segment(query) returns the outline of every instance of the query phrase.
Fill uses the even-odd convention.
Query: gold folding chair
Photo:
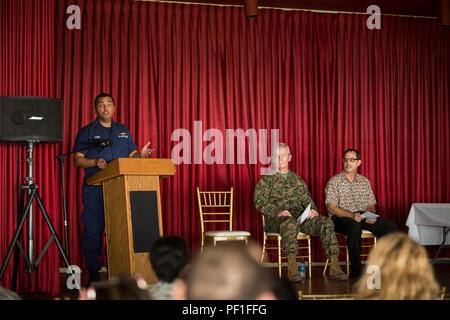
[[[247,231],[233,231],[233,187],[231,187],[230,191],[200,191],[197,186],[197,191],[198,203],[200,215],[202,236],[201,241],[201,250],[203,250],[206,241],[212,242],[215,247],[218,241],[243,241],[247,244],[251,234]],[[220,224],[225,225],[225,228],[221,230],[207,230],[208,226],[213,225]]]
[[[268,232],[264,231],[265,229],[265,219],[263,214],[262,217],[264,235],[263,236],[263,245],[262,252],[261,263],[263,263],[266,252],[269,256],[273,256],[272,251],[276,250],[276,253],[278,265],[278,270],[279,276],[281,279],[282,271],[282,261],[283,257],[281,251],[282,251],[281,240],[282,239],[281,234],[277,233]],[[307,245],[303,246],[299,245],[299,252],[307,250],[307,255],[297,255],[297,258],[307,258],[308,264],[308,275],[310,279],[311,277],[311,237],[303,233],[299,232],[297,236],[297,241],[307,241]],[[272,243],[274,242],[276,243],[268,246],[268,242]]]
[[[376,247],[376,243],[377,239],[375,235],[371,232],[367,230],[362,230],[361,239],[362,237],[362,243],[361,248],[366,248],[370,248],[370,250],[367,250],[365,254],[363,250],[364,249],[361,249],[361,253],[360,256],[363,257],[368,257],[372,248]]]
[[[361,238],[363,239],[362,241],[361,248],[361,252],[360,256],[363,257],[367,257],[369,254],[369,250],[367,250],[367,253],[364,253],[362,248],[372,248],[376,246],[376,237],[374,234],[367,230],[362,230]],[[338,237],[343,237],[345,242],[344,241],[345,245],[339,245],[339,248],[345,248],[346,252],[346,270],[348,275],[350,274],[349,267],[350,263],[349,262],[349,258],[348,249],[346,245],[346,237],[344,234],[336,233],[337,238]],[[323,273],[324,276],[326,274],[327,266],[328,268],[329,259],[327,258],[324,268]],[[374,241],[370,243],[369,244],[370,240]]]

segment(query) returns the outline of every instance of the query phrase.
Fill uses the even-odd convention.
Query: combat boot
[[[328,279],[333,280],[338,280],[343,281],[348,280],[348,276],[342,271],[339,265],[338,256],[339,255],[335,255],[330,258],[330,270],[329,274]]]
[[[298,269],[298,265],[297,261],[296,256],[295,254],[290,254],[287,256],[288,264],[288,279],[293,282],[301,282],[304,280],[303,279]]]

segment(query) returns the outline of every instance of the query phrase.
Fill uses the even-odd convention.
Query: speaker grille
[[[0,141],[31,141],[31,140],[43,142],[62,142],[63,138],[63,109],[62,100],[44,97],[18,96],[10,96],[6,97],[0,97]]]

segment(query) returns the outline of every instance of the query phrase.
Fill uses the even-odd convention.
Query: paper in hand
[[[298,223],[301,224],[305,221],[309,214],[311,207],[311,202],[304,211],[297,219]]]
[[[379,215],[377,214],[372,213],[372,212],[367,211],[362,214],[360,215],[363,217],[369,219],[371,219],[379,217]]]

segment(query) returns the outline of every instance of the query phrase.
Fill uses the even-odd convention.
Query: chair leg
[[[327,257],[323,272],[323,275],[326,275],[326,271],[328,266],[329,260]]]
[[[279,237],[277,241],[278,253],[278,263],[279,277],[281,280],[282,275],[282,271],[281,256],[281,240]]]
[[[261,260],[261,265],[264,261],[264,259],[266,247],[266,237],[264,234],[263,241],[262,253]]]
[[[312,262],[311,259],[311,239],[308,239],[308,262],[309,272],[309,276],[310,280],[312,278],[311,267]]]
[[[350,275],[349,264],[350,264],[349,261],[349,257],[348,248],[346,245],[346,265],[347,275]]]

